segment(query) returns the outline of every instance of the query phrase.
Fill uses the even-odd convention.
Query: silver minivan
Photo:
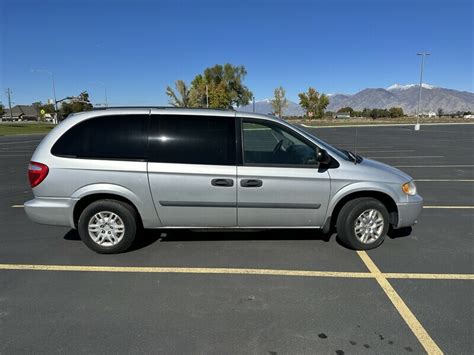
[[[29,179],[35,198],[25,203],[25,210],[30,219],[39,223],[77,228],[81,238],[88,247],[99,253],[115,253],[127,251],[142,228],[235,229],[314,228],[329,232],[334,227],[343,244],[357,250],[371,249],[381,244],[390,226],[397,228],[414,225],[422,209],[422,200],[411,177],[392,167],[331,146],[296,126],[272,116],[220,110],[166,108],[110,108],[71,115],[50,132],[41,142],[34,153],[29,166]]]

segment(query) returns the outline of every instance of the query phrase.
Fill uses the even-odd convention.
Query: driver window
[[[315,157],[315,149],[304,142],[278,125],[270,123],[257,123],[244,120],[242,125],[243,137],[243,162],[247,165],[294,165],[304,165],[306,166],[317,165]]]

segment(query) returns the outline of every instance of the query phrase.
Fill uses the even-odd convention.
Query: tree
[[[340,109],[336,112],[339,113],[349,113],[351,117],[352,115],[353,117],[354,110],[350,107],[344,107]]]
[[[288,107],[288,101],[286,98],[285,94],[286,94],[284,89],[280,86],[274,90],[274,97],[271,101],[271,104],[274,111],[277,116],[281,118],[282,116],[283,110]]]
[[[389,112],[389,117],[394,118],[402,117],[404,116],[404,112],[402,108],[400,107],[391,107],[388,112]]]
[[[175,82],[176,94],[170,86],[167,86],[166,90],[166,94],[170,97],[170,104],[176,107],[190,107],[191,103],[190,98],[190,91],[186,84],[183,80],[178,80]]]
[[[437,112],[438,116],[438,117],[442,117],[444,113],[443,109],[442,108],[438,108]]]
[[[60,110],[60,116],[64,118],[73,113],[92,110],[93,106],[90,102],[88,92],[84,91],[76,97],[72,97],[68,98],[69,102],[67,101],[62,102]]]
[[[4,110],[4,105],[0,103],[0,115],[3,115],[5,111]]]
[[[300,101],[299,103],[301,107],[305,110],[307,117],[321,118],[323,115],[325,110],[329,103],[329,98],[324,94],[320,94],[313,88],[309,86],[308,92],[304,92],[299,94]]]
[[[248,104],[253,95],[251,91],[242,83],[247,73],[244,66],[235,66],[228,63],[224,65],[216,65],[212,67],[206,68],[202,74],[198,74],[191,82],[191,86],[186,97],[189,97],[188,106],[184,107],[201,107],[220,108],[227,109]],[[166,93],[172,100],[171,104],[181,102],[184,95],[175,95],[176,99],[181,96],[180,100],[175,100],[174,93],[168,86]],[[178,93],[180,92],[177,86]]]

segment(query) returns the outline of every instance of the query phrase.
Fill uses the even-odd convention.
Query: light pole
[[[102,86],[103,86],[104,90],[105,107],[107,108],[108,107],[108,103],[107,88],[105,83],[101,81],[94,81],[89,83],[94,84],[98,84]]]
[[[420,76],[419,93],[417,109],[417,122],[415,126],[415,130],[419,130],[420,128],[419,120],[420,114],[420,109],[421,97],[423,80],[423,76],[424,64],[425,56],[429,56],[431,54],[427,52],[421,52],[416,54],[421,57],[421,65]]]
[[[51,77],[52,83],[53,95],[55,111],[56,120],[57,120],[58,110],[56,95],[55,86],[54,73],[48,70],[44,69],[32,69],[32,72],[41,72],[49,74]]]

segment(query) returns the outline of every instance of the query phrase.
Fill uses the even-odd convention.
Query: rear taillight
[[[28,168],[28,176],[31,187],[33,188],[40,184],[46,177],[48,175],[49,169],[47,165],[40,163],[31,161]]]

